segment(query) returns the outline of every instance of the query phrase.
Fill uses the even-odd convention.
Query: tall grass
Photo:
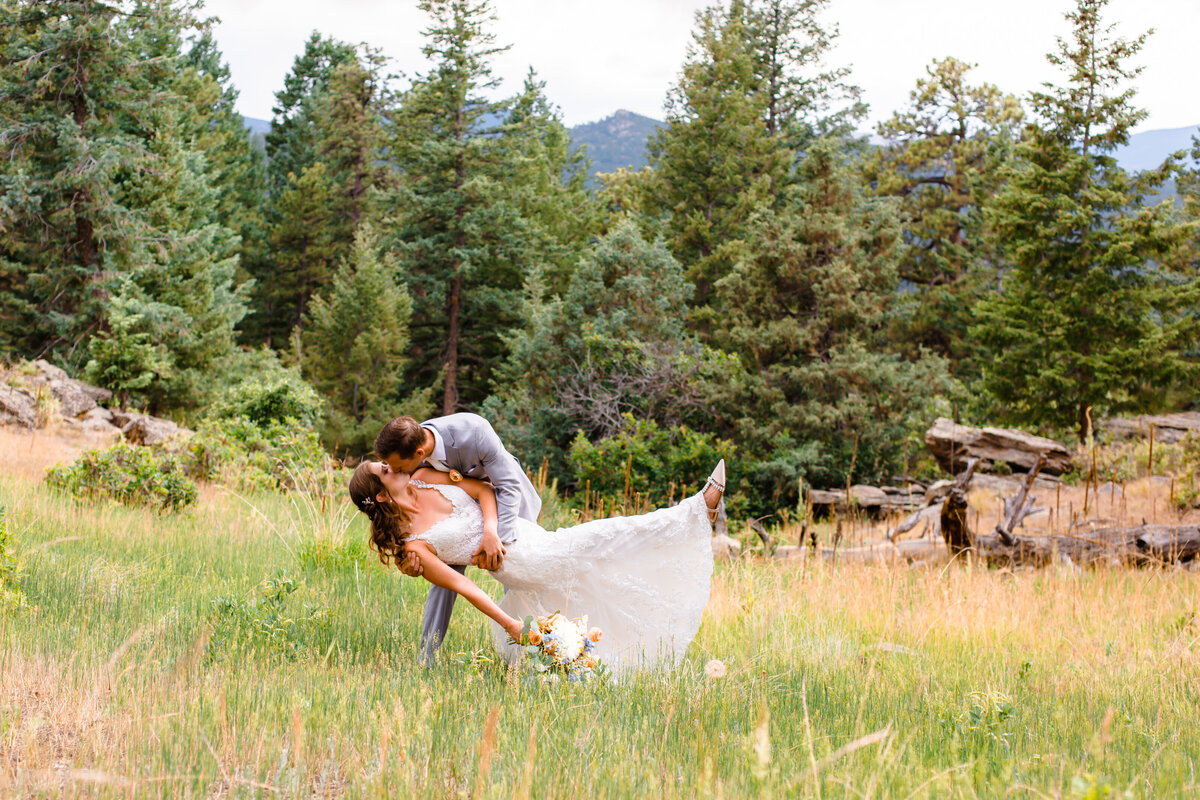
[[[726,797],[1103,797],[1104,787],[1142,797],[1193,797],[1200,793],[1200,580],[1183,571],[999,572],[960,566],[930,570],[748,560],[719,566],[702,630],[678,669],[615,684],[580,687],[530,685],[490,659],[484,620],[461,603],[436,667],[419,667],[415,654],[426,585],[383,569],[365,548],[364,525],[343,504],[276,495],[241,496],[209,489],[195,512],[177,516],[55,496],[18,469],[0,478],[0,497],[22,566],[20,585],[30,605],[0,617],[0,796],[25,797]],[[706,679],[702,665],[715,657],[728,664],[725,678]],[[551,502],[551,526],[570,514]],[[482,573],[472,573],[496,594],[500,588]]]

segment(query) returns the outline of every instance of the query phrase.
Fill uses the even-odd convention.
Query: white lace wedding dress
[[[637,516],[608,518],[552,531],[518,518],[516,537],[507,547],[501,570],[491,573],[506,589],[500,608],[517,619],[560,611],[571,619],[587,615],[590,624],[604,631],[595,654],[610,670],[623,673],[677,663],[698,630],[709,595],[712,570],[711,529],[703,496],[697,493],[676,506]],[[446,564],[467,564],[482,540],[483,518],[478,503],[457,485],[431,485],[413,479],[415,487],[439,490],[453,505],[452,514],[415,538],[426,540]],[[511,663],[521,657],[518,649],[507,643],[507,633],[492,621],[493,642],[500,654]]]

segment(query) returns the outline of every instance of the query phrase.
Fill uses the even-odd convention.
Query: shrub
[[[300,608],[288,599],[301,587],[295,579],[285,576],[264,579],[256,588],[252,597],[248,599],[221,596],[212,600],[213,632],[208,654],[212,659],[221,649],[232,655],[245,651],[274,651],[290,659],[298,656],[307,640],[326,631],[334,616],[331,609],[305,602]]]
[[[252,418],[239,416],[227,419],[211,419],[202,423],[196,433],[187,443],[183,456],[189,473],[198,479],[217,483],[241,490],[301,490],[319,494],[327,492],[329,487],[329,460],[313,430],[292,419],[259,423]]]
[[[17,579],[20,569],[20,564],[13,550],[13,544],[7,525],[7,509],[0,506],[0,610],[8,610],[25,607],[26,603],[24,595],[17,584]]]
[[[698,491],[721,457],[727,460],[727,476],[731,483],[736,479],[733,443],[681,426],[662,428],[650,420],[636,421],[627,414],[625,429],[619,434],[591,443],[580,433],[573,442],[569,457],[572,470],[578,482],[576,489],[590,491],[589,503],[595,505],[599,502],[627,504],[639,498],[652,506],[662,506],[673,500],[677,501],[687,493]]]
[[[93,450],[86,452],[72,464],[53,467],[47,473],[46,482],[56,489],[72,494],[113,499],[125,504],[158,506],[161,510],[179,511],[198,502],[198,491],[195,482],[186,474],[180,461],[175,455],[162,449],[141,447],[120,441],[105,450]]]
[[[297,371],[266,362],[264,372],[249,375],[227,389],[210,411],[209,417],[220,419],[245,418],[261,426],[292,420],[307,428],[315,427],[322,417],[323,402],[313,387],[304,380]]]

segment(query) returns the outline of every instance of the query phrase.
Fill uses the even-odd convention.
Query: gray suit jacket
[[[502,542],[509,543],[516,537],[515,521],[518,517],[536,522],[541,508],[541,500],[517,459],[508,452],[488,421],[479,415],[470,413],[459,413],[425,421],[422,425],[436,430],[443,439],[446,453],[446,465],[467,477],[488,481],[494,486],[498,510],[498,536]]]

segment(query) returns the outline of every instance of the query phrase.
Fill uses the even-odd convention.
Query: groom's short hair
[[[390,455],[396,455],[403,459],[412,458],[425,439],[424,430],[414,417],[408,416],[402,416],[391,420],[382,428],[375,441],[374,448],[377,456],[385,461]]]

